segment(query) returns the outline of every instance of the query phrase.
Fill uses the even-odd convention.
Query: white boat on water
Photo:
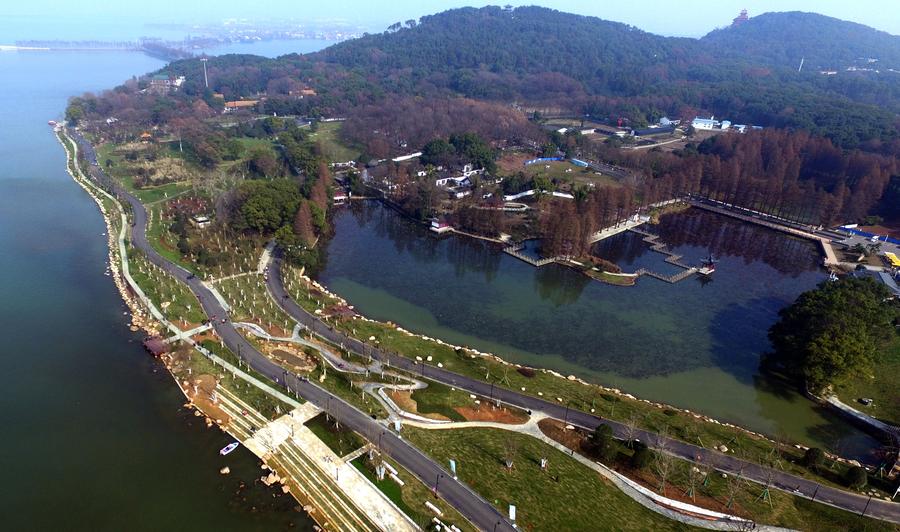
[[[232,452],[233,451],[240,445],[239,442],[233,442],[220,450],[220,455],[226,455]]]

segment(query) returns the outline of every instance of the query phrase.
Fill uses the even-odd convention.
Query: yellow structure
[[[892,252],[885,252],[884,256],[885,255],[893,267],[897,267],[900,268],[900,258],[898,258],[896,254]]]

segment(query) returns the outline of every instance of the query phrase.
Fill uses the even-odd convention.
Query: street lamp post
[[[436,479],[435,485],[433,491],[435,496],[437,496],[437,491],[440,479],[444,476],[442,475],[444,474],[438,473]]]

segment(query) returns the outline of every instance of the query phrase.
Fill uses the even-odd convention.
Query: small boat
[[[239,442],[233,442],[220,450],[220,455],[226,455],[232,452],[233,451],[240,445]]]
[[[703,260],[700,267],[697,271],[700,275],[709,276],[714,272],[716,268],[716,264],[718,261],[713,255],[709,255],[707,259]]]
[[[56,126],[57,124],[57,122],[53,120],[49,120],[48,123],[48,125],[52,126]]]

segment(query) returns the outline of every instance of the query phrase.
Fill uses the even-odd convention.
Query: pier
[[[819,244],[825,256],[824,267],[832,267],[840,264],[833,247],[831,239],[809,231],[786,225],[779,221],[771,221],[774,217],[761,213],[756,213],[752,211],[739,212],[728,209],[710,200],[704,201],[691,198],[686,200],[694,207],[700,208],[747,222],[752,223],[790,234],[797,237],[815,241]]]
[[[503,249],[504,252],[523,261],[536,267],[540,267],[562,259],[562,257],[543,258],[539,259],[523,254],[520,250],[524,248],[523,244],[519,243],[507,247]]]
[[[641,268],[634,273],[640,276],[646,275],[667,282],[674,284],[692,275],[698,271],[698,268],[686,265],[681,260],[683,256],[670,252],[665,244],[659,241],[659,236],[649,232],[634,227],[629,230],[635,233],[644,236],[643,241],[649,244],[652,251],[666,255],[665,262],[679,267],[685,270],[671,275],[665,275],[649,270],[645,268]]]

